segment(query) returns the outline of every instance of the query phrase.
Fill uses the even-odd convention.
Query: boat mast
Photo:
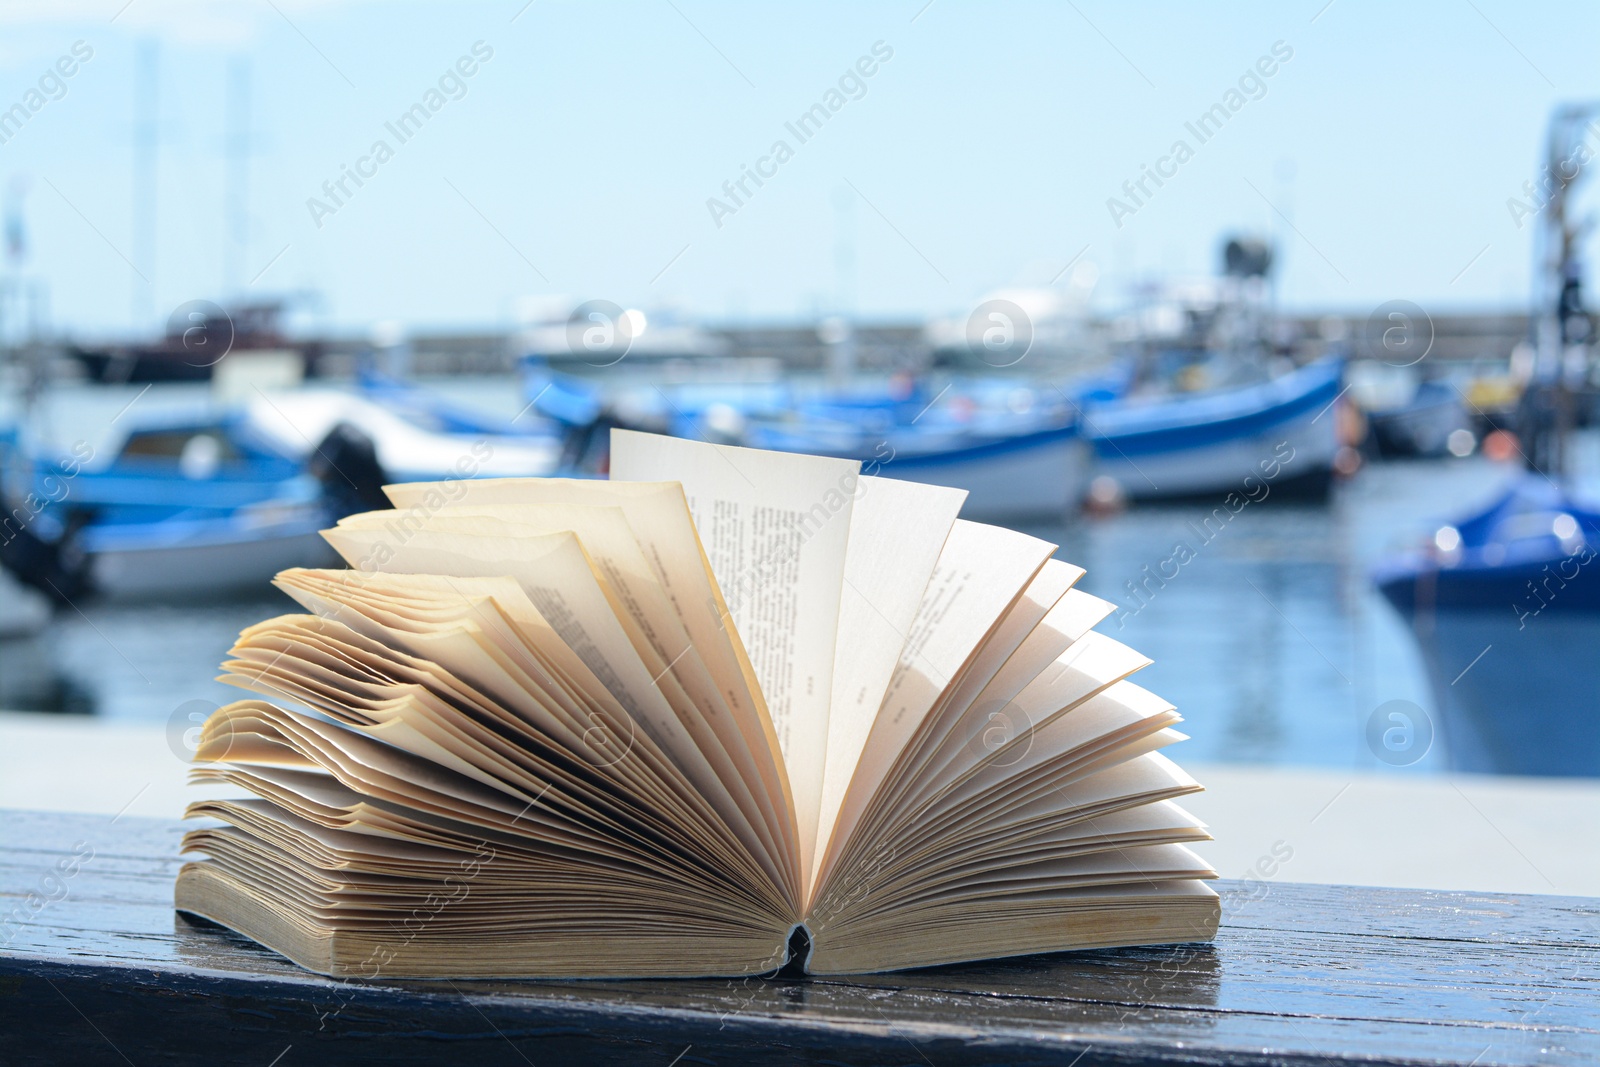
[[[157,239],[159,125],[159,46],[155,40],[145,40],[139,45],[136,61],[134,96],[132,218],[133,230],[133,256],[137,265],[132,285],[130,319],[135,333],[142,333],[155,318],[154,279],[156,275]]]
[[[250,139],[250,67],[248,58],[240,56],[232,60],[227,70],[225,217],[226,240],[224,248],[223,292],[228,300],[238,300],[245,287],[244,275],[249,235],[248,223]]]

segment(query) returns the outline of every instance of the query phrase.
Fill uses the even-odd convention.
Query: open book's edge
[[[1170,883],[1184,890],[1178,895],[1134,901],[1113,897],[1085,900],[1070,909],[1048,909],[1039,914],[993,915],[992,902],[981,902],[976,909],[956,909],[941,922],[901,924],[897,930],[882,930],[869,937],[857,937],[838,947],[824,945],[808,953],[805,972],[812,975],[868,974],[1104,948],[1207,943],[1215,938],[1221,917],[1221,898],[1202,881]],[[948,925],[955,918],[960,926]]]
[[[414,936],[370,936],[310,929],[273,902],[247,891],[210,861],[188,863],[181,869],[175,888],[175,910],[236,931],[314,973],[341,978],[510,978],[562,980],[833,975],[872,973],[1108,947],[1206,942],[1214,939],[1220,920],[1220,897],[1202,882],[1184,882],[1182,894],[1136,901],[1113,896],[1039,914],[968,915],[959,930],[937,922],[925,926],[915,923],[837,947],[820,949],[806,923],[792,923],[782,941],[740,961],[705,951],[703,938],[684,936],[645,940],[633,937],[575,939],[571,945],[556,945],[550,937],[498,937],[454,956],[425,949]]]
[[[691,933],[649,939],[636,935],[601,937],[586,934],[559,941],[548,934],[481,938],[453,955],[429,949],[415,931],[402,924],[383,936],[362,935],[348,931],[314,930],[295,920],[284,908],[249,891],[210,860],[184,864],[175,883],[174,906],[178,912],[223,926],[315,973],[333,978],[384,979],[504,979],[559,980],[752,977],[777,973],[789,957],[788,943],[746,939],[757,954],[741,959],[706,950],[707,938]]]

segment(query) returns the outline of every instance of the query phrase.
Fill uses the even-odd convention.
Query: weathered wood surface
[[[179,917],[170,908],[179,826],[154,820],[0,812],[0,1064],[205,1064],[416,1063],[641,1065],[780,1064],[1327,1064],[1331,1063],[1600,1064],[1600,899],[1224,883],[1224,926],[1215,944],[1065,954],[862,978],[576,983],[337,981],[316,977],[229,932]]]

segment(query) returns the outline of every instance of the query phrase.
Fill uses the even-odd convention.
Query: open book
[[[862,475],[857,463],[613,431],[611,481],[508,479],[389,486],[395,510],[351,516],[325,535],[351,569],[283,571],[276,584],[306,609],[249,627],[233,649],[222,680],[259,696],[222,707],[204,725],[192,780],[235,787],[188,809],[207,823],[184,837],[184,849],[208,858],[184,865],[176,885],[176,907],[239,931],[314,971],[332,975],[446,977],[730,976],[763,973],[793,961],[813,973],[864,972],[1077,948],[1209,940],[1219,919],[1212,871],[1184,845],[1209,836],[1173,799],[1200,788],[1158,750],[1180,738],[1173,706],[1125,679],[1149,660],[1093,629],[1112,605],[1073,588],[1083,570],[1052,558],[1056,545],[1016,532],[957,519],[965,492]]]

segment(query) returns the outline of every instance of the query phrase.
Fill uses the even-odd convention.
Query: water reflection
[[[1431,708],[1433,696],[1410,634],[1371,586],[1367,570],[1380,555],[1471,501],[1488,496],[1510,474],[1504,467],[1476,459],[1445,463],[1387,463],[1370,466],[1323,506],[1269,497],[1240,511],[1224,526],[1204,525],[1213,503],[1137,508],[1109,518],[1083,520],[1064,529],[1030,528],[1029,532],[1062,539],[1061,556],[1090,568],[1082,587],[1117,604],[1118,611],[1100,627],[1155,659],[1135,680],[1174,702],[1186,717],[1183,759],[1377,767],[1361,731],[1374,706],[1400,698]],[[1443,745],[1416,764],[1421,768],[1443,767]]]
[[[223,704],[243,694],[213,679],[239,631],[270,616],[298,610],[291,600],[269,589],[265,596],[239,600],[181,604],[137,603],[87,603],[79,610],[68,608],[58,611],[45,631],[28,639],[0,641],[0,709],[92,714],[120,720],[164,721],[180,704],[200,698]]]

